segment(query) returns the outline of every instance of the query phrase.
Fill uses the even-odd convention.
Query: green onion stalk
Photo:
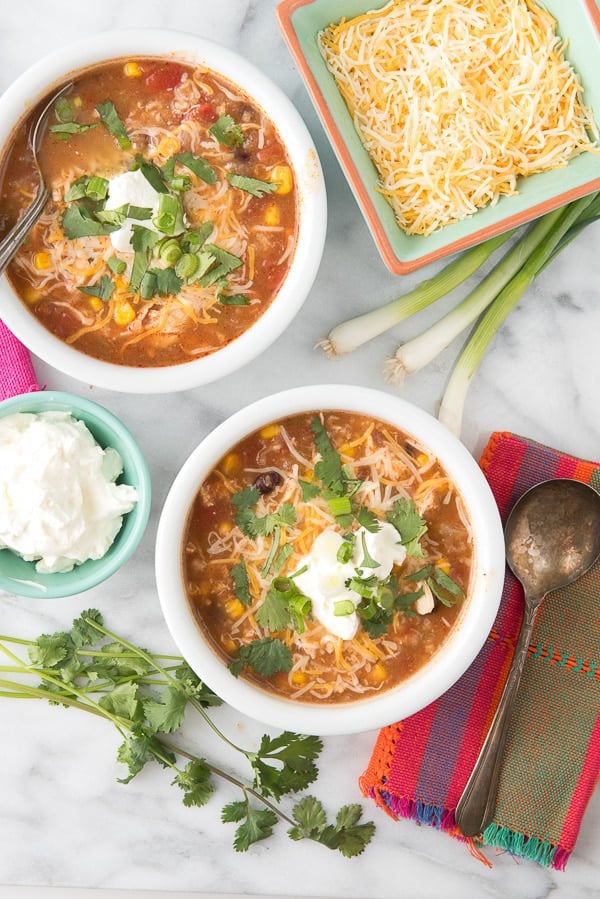
[[[318,341],[317,345],[331,358],[349,353],[416,313],[424,309],[459,286],[480,268],[493,252],[505,243],[515,233],[511,231],[492,238],[467,250],[434,276],[422,282],[406,294],[376,309],[339,324],[324,338]]]
[[[518,271],[493,299],[475,327],[454,366],[444,392],[439,411],[439,419],[456,434],[460,434],[465,400],[472,379],[495,333],[538,275],[573,238],[584,227],[600,216],[600,193],[578,200],[546,216],[546,221],[552,216],[552,226],[544,238],[533,250]]]
[[[558,209],[540,218],[503,258],[483,281],[456,307],[415,338],[399,346],[394,355],[384,362],[384,374],[388,382],[398,385],[403,383],[405,376],[415,372],[426,366],[454,341],[457,337],[473,323],[521,268],[532,252],[546,240],[561,217],[563,210]]]

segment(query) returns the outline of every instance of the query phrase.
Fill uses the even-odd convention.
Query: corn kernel
[[[280,432],[280,426],[276,424],[273,424],[266,426],[260,430],[260,438],[267,440],[272,439],[278,436]]]
[[[42,299],[42,292],[32,287],[28,287],[25,291],[25,298],[27,302],[33,305],[38,302]]]
[[[372,668],[367,677],[369,683],[374,685],[382,683],[386,675],[386,671],[384,665],[379,662],[377,662]]]
[[[206,596],[210,595],[211,591],[211,585],[209,580],[202,580],[197,586],[197,592],[202,596]]]
[[[142,76],[142,71],[139,65],[134,61],[128,61],[124,66],[123,70],[126,77],[136,78]]]
[[[223,536],[225,536],[231,532],[233,526],[230,521],[224,521],[219,524],[218,529],[219,533]]]
[[[244,612],[244,607],[240,600],[236,598],[230,598],[225,604],[225,609],[229,617],[234,620],[238,620],[242,616]]]
[[[240,470],[241,466],[241,460],[240,456],[236,453],[229,453],[225,458],[222,466],[224,474],[230,475],[234,474]]]
[[[279,209],[276,205],[271,205],[267,207],[264,216],[264,224],[268,226],[276,226],[280,224],[280,214]]]
[[[301,671],[296,671],[292,673],[291,678],[292,683],[297,686],[300,686],[306,683],[307,677],[305,673]]]
[[[136,316],[135,310],[129,302],[124,302],[117,305],[114,312],[113,317],[116,324],[124,326],[128,324],[134,320]]]
[[[92,309],[96,312],[101,311],[104,307],[104,303],[99,297],[91,296],[89,298],[89,304]]]
[[[425,465],[428,461],[428,455],[424,453],[420,453],[417,458],[417,463],[420,467],[421,466]]]
[[[237,651],[237,647],[236,643],[232,639],[227,637],[223,637],[222,641],[222,646],[224,650],[227,654],[234,657]]]
[[[49,253],[43,251],[35,254],[33,261],[34,267],[38,270],[46,270],[50,268],[51,264],[51,258]]]
[[[292,172],[289,166],[282,165],[274,167],[270,174],[270,182],[278,182],[278,186],[275,190],[275,194],[284,195],[290,193],[293,186]]]
[[[180,150],[180,143],[174,136],[170,135],[161,140],[158,145],[157,150],[160,155],[166,157],[172,156]]]
[[[77,96],[72,99],[73,106],[77,108],[81,108],[83,104],[83,102],[80,96]]]
[[[441,559],[436,562],[436,567],[445,572],[443,573],[449,574],[450,568],[448,561],[444,559]]]

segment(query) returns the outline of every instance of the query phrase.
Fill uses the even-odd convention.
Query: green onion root
[[[461,284],[480,267],[494,251],[507,241],[513,232],[509,232],[489,239],[483,243],[466,251],[430,279],[422,282],[407,294],[376,309],[346,321],[337,326],[324,338],[317,342],[316,348],[321,348],[330,357],[340,356],[351,352],[417,312],[424,309]]]
[[[418,371],[429,363],[445,349],[484,311],[502,289],[519,270],[536,248],[544,241],[564,211],[560,208],[539,219],[511,250],[502,259],[487,277],[456,307],[421,334],[399,347],[394,355],[384,361],[384,376],[388,382],[398,385],[402,383],[406,375]]]

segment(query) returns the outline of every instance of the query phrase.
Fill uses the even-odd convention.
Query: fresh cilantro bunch
[[[218,729],[207,710],[222,703],[220,699],[199,679],[182,658],[151,653],[105,629],[101,614],[92,608],[75,619],[70,630],[42,636],[33,641],[0,635],[0,651],[11,663],[1,667],[0,696],[7,698],[35,698],[88,712],[111,722],[123,738],[116,756],[128,772],[119,782],[128,783],[153,761],[170,771],[186,806],[204,806],[215,792],[215,778],[221,778],[240,789],[241,799],[223,806],[221,820],[236,824],[234,848],[245,852],[253,843],[268,838],[279,821],[287,822],[292,839],[311,839],[350,857],[361,853],[374,835],[373,822],[359,823],[362,809],[356,805],[345,806],[338,812],[335,824],[328,824],[321,803],[309,795],[300,800],[289,815],[276,804],[282,797],[305,790],[319,775],[316,764],[323,742],[317,737],[284,732],[274,737],[264,735],[257,750],[247,750],[235,744]],[[189,709],[199,714],[212,731],[243,756],[251,771],[252,781],[247,782],[202,756],[193,754],[177,742],[177,734]],[[27,659],[17,655],[19,649],[27,654]]]

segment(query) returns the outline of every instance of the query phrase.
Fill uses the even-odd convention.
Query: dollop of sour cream
[[[152,222],[158,211],[161,194],[154,189],[141,170],[137,169],[133,171],[128,171],[109,179],[108,196],[105,205],[106,210],[115,210],[127,205],[152,209],[152,214],[150,218],[142,220],[134,219],[127,217],[120,228],[112,232],[110,236],[113,247],[118,251],[133,253],[131,242],[134,223],[150,230],[160,233]],[[184,229],[183,220],[180,228],[174,230],[173,234],[180,234]]]
[[[39,573],[66,572],[84,561],[104,557],[122,526],[122,517],[133,508],[138,496],[135,487],[115,483],[122,470],[122,459],[114,448],[101,449],[84,423],[63,412],[51,411],[36,414],[16,413],[0,419],[0,549],[9,548],[27,561],[37,561],[36,568]]]
[[[400,536],[394,526],[387,522],[380,522],[380,529],[373,533],[361,527],[356,531],[352,557],[346,562],[339,562],[338,553],[344,541],[342,535],[331,529],[324,530],[316,539],[309,553],[300,560],[298,567],[300,573],[293,579],[301,592],[311,599],[313,616],[332,634],[346,640],[352,639],[358,630],[359,618],[357,612],[341,615],[335,613],[336,603],[349,599],[356,608],[361,599],[360,595],[346,586],[346,582],[357,574],[362,577],[376,576],[380,580],[385,580],[390,574],[394,565],[401,565],[406,557],[405,547],[399,542]],[[365,547],[372,562],[378,562],[377,567],[364,567]]]

